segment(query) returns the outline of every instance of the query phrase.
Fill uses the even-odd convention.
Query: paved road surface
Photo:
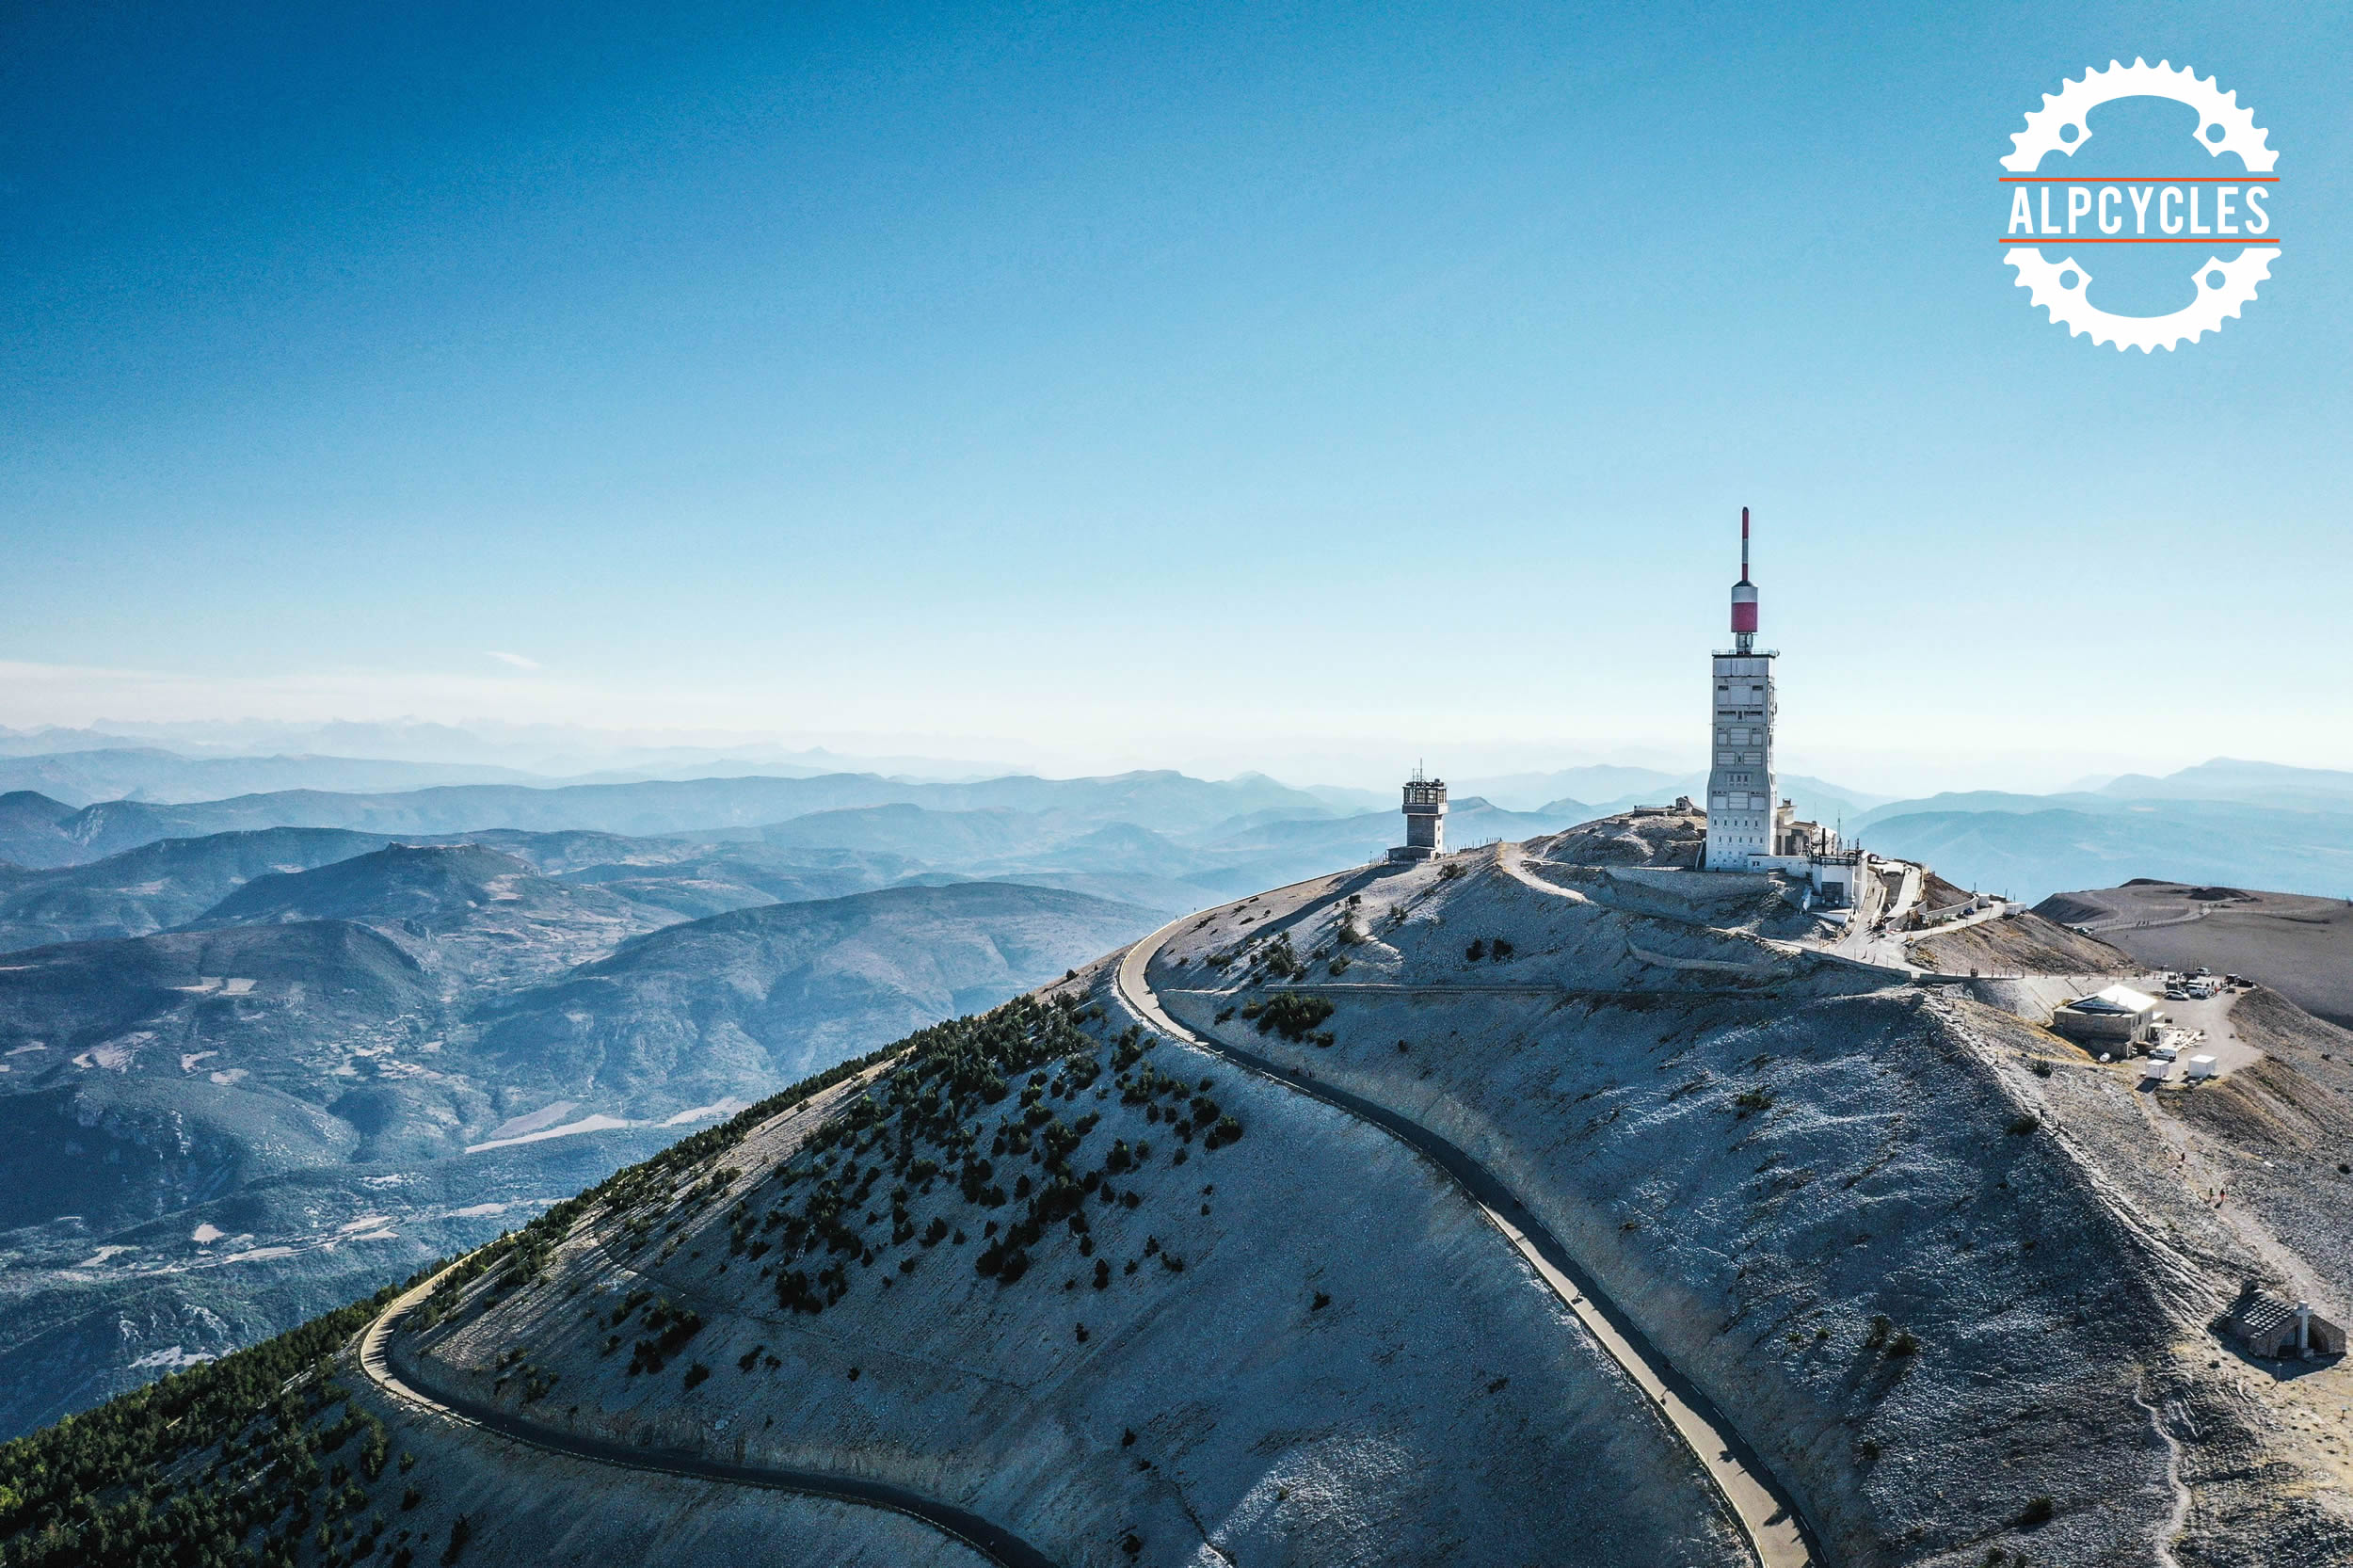
[[[1198,911],[1171,922],[1127,949],[1115,969],[1114,982],[1121,998],[1149,1026],[1178,1042],[1192,1045],[1377,1125],[1414,1148],[1457,1182],[1634,1383],[1657,1406],[1727,1501],[1765,1568],[1806,1568],[1817,1561],[1796,1512],[1757,1460],[1713,1407],[1615,1304],[1598,1295],[1563,1247],[1493,1175],[1449,1141],[1385,1107],[1309,1079],[1243,1048],[1199,1034],[1178,1023],[1161,1008],[1145,977],[1149,960],[1176,930],[1198,919]]]
[[[1898,891],[1887,895],[1881,876],[1876,872],[1859,881],[1862,893],[1843,933],[1827,946],[1829,952],[1862,962],[1915,972],[1920,968],[1910,957],[1907,942],[1916,935],[1896,929],[1918,894],[1920,872],[1916,866],[1883,860],[1880,870],[1892,870],[1901,865]],[[1891,929],[1880,931],[1882,922]]]
[[[1891,927],[1899,926],[1912,905],[1919,898],[1922,883],[1921,871],[1917,865],[1903,863],[1901,871],[1900,886],[1886,913],[1885,920]]]
[[[670,1474],[722,1483],[760,1487],[885,1509],[913,1518],[956,1539],[1004,1568],[1054,1568],[1052,1560],[1000,1527],[974,1513],[888,1483],[861,1478],[721,1462],[690,1452],[630,1447],[536,1425],[506,1411],[456,1394],[430,1394],[403,1379],[390,1361],[391,1337],[401,1319],[428,1294],[438,1275],[396,1299],[363,1333],[359,1358],[362,1372],[389,1397],[446,1418],[549,1451],[612,1467]]]
[[[2025,908],[1997,899],[1981,909],[1947,921],[1916,930],[1892,934],[1885,939],[1893,942],[1899,956],[1896,962],[1926,972],[1936,972],[1930,967],[1919,963],[1910,952],[1913,944],[2006,918],[2011,908]]]

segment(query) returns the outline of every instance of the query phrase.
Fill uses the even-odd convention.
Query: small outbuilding
[[[2051,1028],[2061,1036],[2090,1046],[2136,1044],[2148,1039],[2160,1016],[2158,1000],[2119,983],[2055,1009]]]
[[[2317,1315],[2305,1302],[2293,1304],[2250,1286],[2244,1289],[2223,1324],[2244,1345],[2249,1354],[2268,1359],[2343,1355],[2345,1350],[2345,1329]]]

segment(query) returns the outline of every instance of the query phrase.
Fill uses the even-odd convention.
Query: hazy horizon
[[[381,723],[330,720],[314,725],[261,720],[124,721],[98,718],[84,726],[0,726],[0,738],[32,742],[48,729],[72,741],[60,750],[94,749],[99,735],[201,759],[309,755],[501,768],[552,781],[605,775],[716,775],[734,760],[746,774],[777,764],[950,780],[1032,774],[1052,779],[1166,769],[1214,781],[1258,774],[1292,787],[1389,791],[1411,766],[1465,782],[1614,766],[1681,776],[1705,771],[1703,749],[1490,744],[1407,757],[1365,737],[1356,750],[1293,751],[1277,762],[1204,750],[1180,757],[1047,750],[1008,738],[604,728],[476,719],[449,723],[407,718]],[[1793,758],[1783,770],[1892,799],[1982,789],[2037,794],[2099,787],[2123,774],[2161,776],[2217,759],[2213,754],[2175,759],[2125,759],[2068,772],[2065,759],[1977,758],[1964,767],[1897,757]]]

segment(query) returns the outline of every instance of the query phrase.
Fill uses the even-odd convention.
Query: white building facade
[[[1713,655],[1712,761],[1707,791],[1707,868],[1749,870],[1752,856],[1772,856],[1778,848],[1776,815],[1779,802],[1773,751],[1773,728],[1776,700],[1773,675],[1775,655],[1769,652],[1737,651]]]

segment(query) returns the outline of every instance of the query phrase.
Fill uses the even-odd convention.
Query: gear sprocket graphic
[[[2166,60],[2153,67],[2137,57],[2130,68],[2113,60],[2108,68],[2089,70],[2081,81],[2066,81],[2058,94],[2045,94],[2042,108],[2025,115],[2026,129],[2012,136],[2015,152],[2000,161],[2012,173],[2035,173],[2043,155],[2055,150],[2072,156],[2093,136],[2087,118],[2093,107],[2120,98],[2152,95],[2180,102],[2197,110],[2201,117],[2197,139],[2213,157],[2228,152],[2239,153],[2249,173],[2270,174],[2279,154],[2266,146],[2268,132],[2253,124],[2253,110],[2237,105],[2235,92],[2223,92],[2213,76],[2201,81],[2190,68],[2171,68]],[[2072,141],[2061,139],[2061,130],[2072,126],[2076,134]]]
[[[2072,256],[2058,262],[2047,261],[2039,248],[2014,248],[2004,259],[2018,271],[2017,286],[2029,288],[2031,306],[2049,308],[2052,322],[2068,326],[2072,335],[2091,334],[2095,344],[2113,342],[2119,352],[2137,346],[2146,354],[2160,346],[2169,351],[2183,341],[2195,341],[2206,331],[2219,329],[2224,319],[2237,316],[2244,305],[2255,297],[2258,284],[2268,277],[2273,254],[2268,248],[2249,248],[2231,263],[2213,256],[2200,265],[2192,280],[2199,297],[2181,311],[2152,317],[2120,315],[2097,309],[2088,299],[2092,276]],[[2073,289],[2062,284],[2062,275],[2073,272],[2077,280]],[[2217,272],[2223,280],[2218,287],[2210,281]]]
[[[2112,60],[2108,68],[2088,70],[2080,81],[2064,81],[2060,93],[2044,95],[2042,108],[2025,114],[2025,130],[2012,135],[2014,152],[1999,163],[2013,174],[2034,174],[2045,154],[2056,150],[2071,157],[2090,139],[2089,111],[2118,98],[2159,96],[2186,104],[2201,115],[2195,140],[2214,157],[2235,152],[2249,174],[2271,174],[2279,154],[2267,146],[2268,132],[2254,124],[2252,109],[2238,106],[2235,92],[2222,92],[2214,77],[2199,79],[2192,70],[2164,61],[2153,67],[2137,57],[2129,68]],[[2118,315],[2094,307],[2089,297],[2092,276],[2073,256],[2049,261],[2040,247],[2016,245],[2005,256],[2034,306],[2048,309],[2053,322],[2119,349],[2172,350],[2237,316],[2269,275],[2276,249],[2249,242],[2234,262],[2210,256],[2192,275],[2197,297],[2181,311],[2152,317]]]

